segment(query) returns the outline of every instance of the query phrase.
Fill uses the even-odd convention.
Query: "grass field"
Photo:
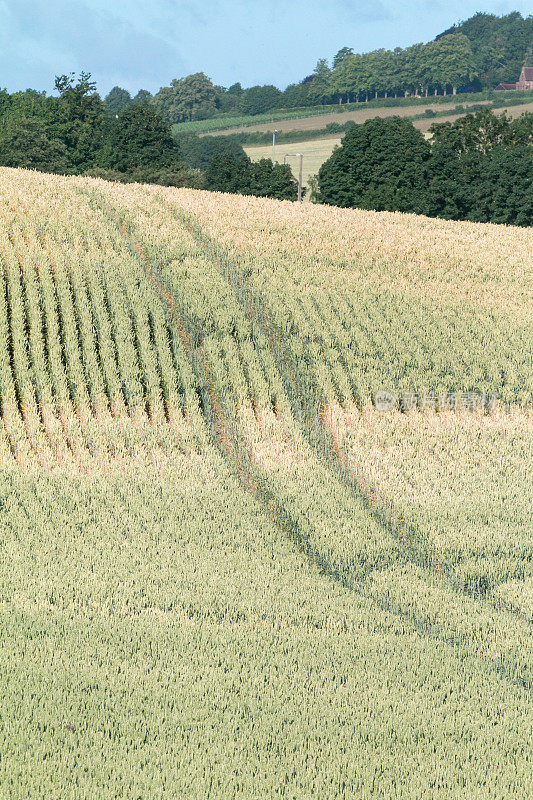
[[[533,460],[531,230],[326,207],[0,169],[0,666],[0,798],[114,798],[352,798],[421,800],[528,797],[533,790],[530,765],[532,580],[530,475]],[[377,400],[384,389],[398,399],[384,410]]]
[[[339,145],[342,137],[338,136],[322,136],[310,140],[297,143],[277,144],[277,159],[282,163],[285,153],[291,154],[286,161],[291,165],[296,178],[298,171],[298,160],[294,155],[300,152],[304,154],[304,161],[303,179],[305,185],[311,175],[316,174],[324,161],[328,159],[335,146]],[[385,108],[339,115],[331,115],[327,122],[344,122],[351,118],[358,123],[377,116],[390,116],[396,114],[400,116],[410,116],[418,111],[409,108],[393,109]],[[284,121],[282,130],[301,130],[314,129],[317,125],[316,116],[303,119]],[[414,120],[413,125],[426,134],[433,123],[452,122],[460,117],[456,113],[434,119]],[[258,160],[262,158],[271,158],[272,152],[272,146],[245,146],[245,150],[252,160]],[[507,113],[514,118],[525,112],[533,112],[533,103],[507,108]],[[263,131],[272,129],[272,125],[263,126],[249,127],[243,130],[250,131],[254,130]],[[326,124],[326,116],[319,119]]]

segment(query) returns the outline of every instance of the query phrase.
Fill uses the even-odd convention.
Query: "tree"
[[[529,226],[533,226],[533,160],[530,146],[520,145],[505,147],[500,145],[493,148],[488,157],[484,158],[468,219],[475,221],[489,221],[495,223]]]
[[[75,74],[56,76],[55,87],[60,96],[49,108],[49,126],[47,135],[51,139],[56,139],[64,144],[69,159],[69,172],[80,173],[94,165],[97,152],[101,148],[104,126],[104,105],[96,91],[96,85],[91,79],[90,73],[81,72],[76,82]]]
[[[429,216],[447,219],[467,219],[472,205],[473,191],[479,180],[480,164],[482,157],[482,153],[472,152],[466,154],[461,158],[453,148],[449,141],[442,141],[438,147],[433,147],[427,169],[427,181],[425,211]]]
[[[422,212],[425,206],[426,167],[430,154],[430,146],[419,131],[409,121],[396,117],[371,119],[360,125],[356,125],[347,132],[341,145],[321,167],[318,174],[319,201],[333,205],[380,210]]]
[[[223,153],[213,157],[206,172],[206,186],[209,190],[240,194],[295,200],[297,196],[297,188],[289,166],[277,164],[273,165],[269,159],[263,159],[257,162],[252,162],[248,156],[236,157],[230,153]]]
[[[364,81],[364,77],[363,64],[364,60],[362,56],[358,54],[348,54],[341,62],[332,75],[332,87],[335,93],[339,95],[341,100],[344,95],[348,103],[351,95],[359,92]]]
[[[507,83],[516,81],[520,72],[525,54],[533,39],[533,17],[522,18],[520,12],[514,12],[502,17],[481,12],[439,35],[437,41],[447,35],[460,33],[468,37],[476,68],[476,72],[480,77],[482,86],[493,87],[502,82]]]
[[[39,170],[45,172],[65,174],[69,172],[70,165],[65,145],[61,142],[49,138],[45,120],[37,118],[29,119],[15,119],[8,127],[6,134],[0,140],[0,164],[4,166]]]
[[[256,162],[252,162],[252,173],[251,194],[261,197],[268,197],[283,200],[289,200],[296,201],[298,194],[297,185],[292,174],[290,166],[277,163],[273,165],[271,159],[262,159]]]
[[[125,109],[132,101],[130,93],[126,90],[115,85],[104,99],[106,114],[109,116],[115,116]]]
[[[533,115],[526,114],[514,121],[504,114],[497,116],[487,109],[474,115],[468,115],[452,124],[432,125],[432,150],[428,168],[427,213],[444,218],[523,225],[533,225],[533,160],[531,156],[533,129]]]
[[[99,158],[99,166],[104,169],[116,171],[146,182],[172,182],[172,177],[177,178],[183,170],[183,162],[177,145],[170,132],[169,126],[164,122],[149,102],[130,104],[117,118],[109,121],[105,145],[102,149]]]
[[[205,175],[206,183],[206,188],[215,191],[237,194],[246,194],[251,185],[251,161],[249,157],[241,158],[236,158],[232,153],[222,153],[212,157]]]
[[[207,169],[212,158],[216,155],[223,153],[230,153],[236,158],[245,156],[245,152],[242,146],[237,140],[235,136],[207,136],[201,137],[194,134],[180,134],[176,139],[178,143],[181,154],[187,166],[191,169],[197,169],[203,171]]]
[[[161,88],[152,101],[156,108],[167,123],[172,124],[190,120],[207,118],[215,113],[217,92],[212,82],[204,73],[200,72],[193,74],[181,79],[172,80],[170,86]]]
[[[510,142],[519,145],[533,145],[533,113],[529,112],[525,112],[518,117],[510,122]]]
[[[238,82],[233,84],[227,89],[227,93],[236,97],[241,97],[244,91],[240,82]]]
[[[333,93],[330,68],[326,59],[320,59],[317,64],[313,73],[313,78],[309,85],[308,94],[310,101],[314,104],[323,104],[330,98]]]
[[[266,85],[262,86],[254,86],[246,90],[241,97],[239,104],[240,111],[244,114],[255,115],[266,112],[274,108],[279,108],[283,94],[279,89],[272,85]]]
[[[348,47],[342,47],[336,54],[333,59],[332,65],[333,69],[337,69],[340,65],[348,56],[353,55],[353,49]]]
[[[446,91],[449,85],[455,94],[459,85],[470,82],[477,73],[477,69],[468,38],[463,33],[454,33],[442,37],[435,43],[431,51],[433,57],[432,66],[432,73],[436,82]]]
[[[309,97],[309,91],[310,83],[303,83],[291,84],[289,85],[282,94],[282,98],[279,105],[284,108],[295,108],[306,107],[311,104]]]
[[[485,153],[498,145],[511,143],[512,139],[526,141],[527,116],[522,124],[524,130],[519,126],[512,126],[511,118],[507,116],[505,112],[497,116],[491,109],[482,109],[474,114],[468,114],[451,123],[433,123],[430,130],[434,150],[445,145],[458,154],[475,151]]]
[[[133,102],[136,103],[143,102],[148,100],[152,98],[152,94],[147,90],[143,89],[140,89],[137,93],[133,99]]]

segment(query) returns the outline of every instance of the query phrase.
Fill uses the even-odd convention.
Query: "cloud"
[[[106,84],[118,83],[132,90],[148,84],[153,87],[161,81],[161,63],[168,63],[176,74],[185,69],[185,63],[178,51],[161,36],[136,26],[124,15],[78,0],[73,3],[66,0],[55,0],[49,4],[33,0],[7,4],[5,0],[0,5],[0,19],[2,23],[0,66],[5,74],[13,60],[21,74],[40,72],[50,84],[55,74],[84,69],[91,72],[96,79]]]
[[[257,83],[274,83],[282,88],[310,73],[318,58],[331,57],[341,46],[350,46],[360,53],[380,47],[408,46],[416,41],[427,41],[459,19],[468,17],[477,10],[475,0],[0,0],[0,84],[12,90],[28,87],[52,89],[54,74],[84,69],[91,72],[104,95],[115,83],[135,92],[141,87],[155,91],[173,78],[203,70],[217,83],[228,85],[236,81],[248,86]],[[485,0],[486,10],[504,13],[515,7],[527,15],[531,0]]]
[[[365,3],[358,0],[335,0],[335,5],[350,19],[356,22],[358,21],[363,23],[384,21],[391,19],[392,15],[390,10],[379,0],[365,0]]]

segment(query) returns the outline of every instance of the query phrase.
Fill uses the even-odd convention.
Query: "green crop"
[[[523,798],[532,792],[528,739],[531,715],[531,562],[530,527],[531,389],[528,231],[370,212],[308,207],[257,199],[0,170],[0,648],[0,796],[12,798],[365,798]],[[459,411],[423,407],[381,412],[372,404],[379,389],[394,392],[496,392],[502,408]]]

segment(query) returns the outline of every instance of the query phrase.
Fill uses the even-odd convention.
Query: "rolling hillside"
[[[279,202],[269,200],[0,169],[0,515],[2,543],[0,625],[0,795],[12,798],[384,798],[517,798],[533,791],[527,735],[531,709],[531,633],[533,586],[530,532],[533,374],[531,359],[531,230]]]
[[[298,161],[295,157],[296,153],[304,153],[304,169],[303,176],[304,186],[308,181],[310,176],[316,174],[322,165],[329,157],[335,147],[340,144],[342,138],[338,135],[320,135],[300,142],[278,143],[277,148],[277,159],[282,162],[286,153],[290,154],[287,161],[292,167],[295,178],[298,173]],[[342,114],[334,115],[327,121],[344,123],[351,117],[358,124],[376,116],[411,116],[419,111],[411,109],[411,114],[403,113],[410,109],[382,109],[377,114],[377,110],[365,112],[355,112],[349,116]],[[452,122],[465,114],[451,114],[435,118],[417,119],[413,121],[414,127],[424,132],[426,137],[430,137],[429,129],[432,124],[439,123]],[[297,120],[279,122],[284,131],[295,130],[305,131],[314,129],[316,125],[316,118],[310,117]],[[271,158],[272,150],[271,145],[245,145],[245,151],[253,161],[263,158]],[[533,101],[532,103],[512,106],[505,110],[509,117],[515,118],[526,112],[533,112]],[[259,131],[272,129],[272,124],[245,129]],[[498,108],[495,113],[502,113]],[[224,133],[235,133],[229,130]]]

